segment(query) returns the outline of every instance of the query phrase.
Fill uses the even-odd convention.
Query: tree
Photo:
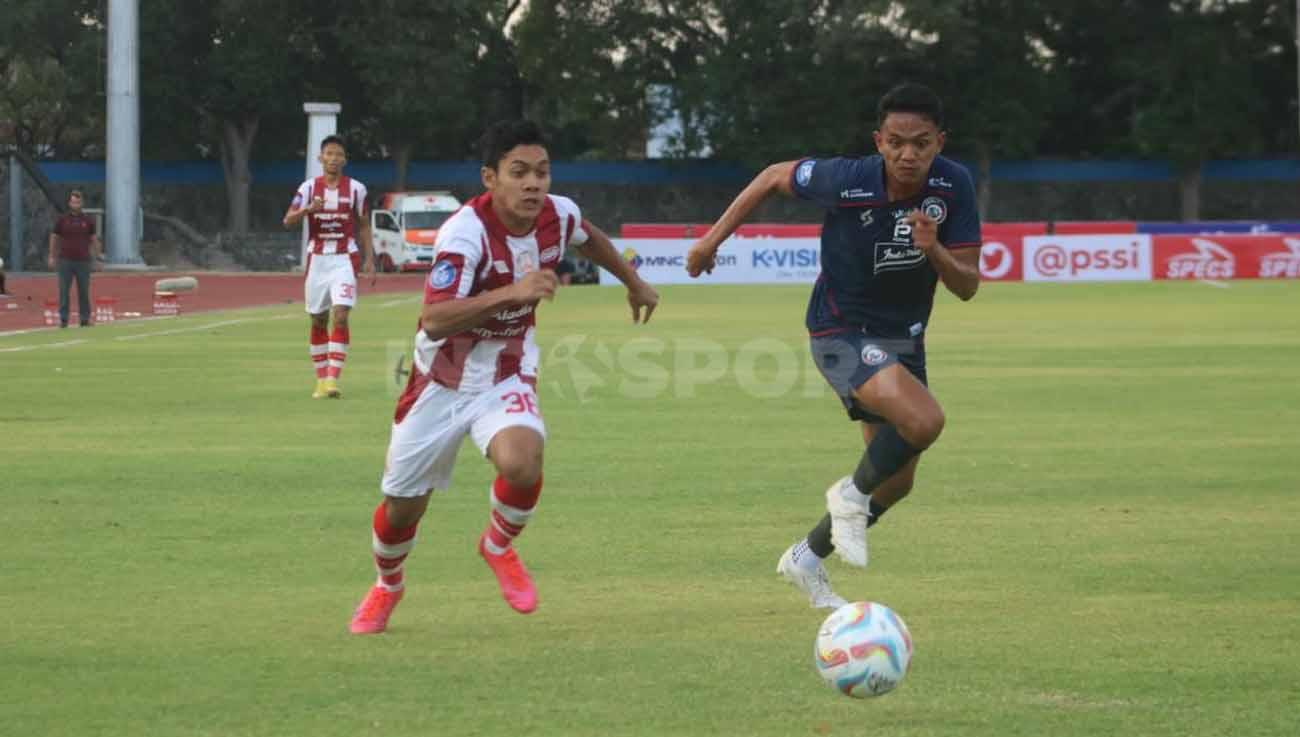
[[[10,0],[6,5],[4,23],[0,25],[0,141],[32,156],[78,158],[102,149],[104,111],[102,50],[102,28],[98,27],[92,14],[94,3],[87,0]]]
[[[313,29],[305,25],[314,4],[308,0],[290,0],[268,4],[250,0],[219,0],[205,4],[178,3],[174,0],[142,0],[140,17],[152,19],[147,27],[149,35],[141,37],[142,89],[155,98],[148,106],[152,112],[164,111],[158,119],[171,121],[183,116],[172,111],[185,108],[199,124],[201,138],[217,155],[222,167],[227,195],[229,231],[245,234],[249,228],[250,159],[264,120],[301,120],[301,104],[310,81],[329,73],[309,65]],[[149,87],[146,82],[159,82],[156,88]]]
[[[674,103],[688,123],[677,146],[686,156],[708,147],[720,158],[757,165],[804,154],[863,151],[873,124],[875,99],[901,74],[896,53],[904,47],[896,35],[878,20],[868,0],[720,0],[692,2],[659,1],[640,4],[638,24],[649,31],[640,45],[660,60],[658,71],[674,89]]]
[[[556,156],[618,159],[641,156],[649,122],[646,104],[647,66],[645,57],[632,51],[627,43],[631,35],[623,25],[629,16],[616,5],[596,0],[560,0],[554,3],[532,3],[513,29],[525,94],[525,114],[547,125]]]
[[[338,40],[340,52],[357,74],[361,95],[354,108],[365,118],[354,125],[373,129],[373,135],[396,164],[396,189],[405,189],[409,162],[414,151],[437,157],[460,158],[467,152],[466,141],[474,139],[480,127],[480,104],[474,82],[479,50],[477,35],[455,31],[472,27],[482,20],[473,2],[453,0],[432,5],[419,0],[382,0],[365,4],[353,4],[329,29]]]
[[[1033,156],[1046,125],[1047,115],[1059,98],[1050,84],[1048,73],[1052,57],[1041,36],[1042,1],[1038,0],[918,0],[901,7],[890,23],[905,35],[914,65],[908,76],[914,81],[931,84],[944,100],[950,132],[949,149],[972,154],[976,162],[980,213],[986,215],[991,197],[991,165],[994,158]]]
[[[1276,145],[1279,113],[1289,101],[1289,93],[1279,103],[1276,86],[1260,83],[1270,75],[1256,73],[1288,64],[1289,14],[1282,2],[1233,2],[1229,0],[1177,0],[1164,6],[1170,14],[1166,22],[1151,31],[1146,42],[1126,61],[1131,75],[1141,86],[1133,117],[1132,136],[1139,151],[1172,161],[1178,170],[1184,220],[1198,220],[1202,163],[1214,157],[1236,157],[1260,154]]]

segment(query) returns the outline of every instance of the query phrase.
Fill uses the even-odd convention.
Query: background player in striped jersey
[[[911,490],[920,454],[937,439],[946,421],[942,409],[928,389],[924,339],[938,282],[964,301],[973,298],[979,286],[980,225],[970,173],[961,165],[940,155],[945,139],[941,100],[924,85],[902,84],[887,93],[877,105],[876,156],[793,160],[769,166],[740,193],[711,230],[689,250],[687,268],[692,277],[712,269],[717,249],[754,208],[774,192],[808,199],[826,210],[821,237],[821,272],[811,294],[806,319],[814,362],[843,402],[850,419],[860,421],[867,447],[853,474],[836,481],[826,492],[827,513],[806,537],[788,548],[779,560],[777,572],[808,594],[813,607],[836,608],[846,602],[831,590],[822,562],[834,550],[850,565],[867,566],[867,529]]]
[[[346,161],[346,148],[342,138],[332,135],[322,140],[319,157],[324,173],[300,185],[283,220],[285,227],[291,227],[305,220],[304,235],[309,253],[305,281],[306,310],[311,317],[310,350],[317,378],[313,398],[341,397],[338,380],[345,362],[350,341],[349,314],[357,299],[357,271],[364,256],[364,273],[374,276],[373,246],[364,184],[342,174]]]
[[[448,488],[457,452],[467,434],[498,472],[490,490],[489,519],[477,548],[493,573],[509,606],[524,614],[537,607],[536,588],[511,544],[532,517],[541,491],[545,428],[535,392],[539,350],[534,340],[535,310],[539,300],[553,298],[559,284],[555,269],[569,246],[580,248],[583,255],[624,282],[634,322],[649,321],[659,296],[620,256],[606,234],[583,218],[575,202],[550,193],[550,160],[539,127],[530,121],[506,121],[491,126],[483,137],[482,181],[487,191],[465,205],[438,229],[434,263],[426,285],[411,376],[397,404],[381,488],[384,495],[372,518],[372,546],[379,577],[354,614],[350,628],[355,634],[382,632],[404,592],[404,562],[413,545],[417,527],[433,490]]]

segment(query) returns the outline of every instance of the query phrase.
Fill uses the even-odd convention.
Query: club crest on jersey
[[[806,160],[799,165],[796,171],[795,178],[797,183],[801,186],[805,186],[810,182],[815,163],[813,160]]]
[[[888,353],[875,344],[869,344],[863,347],[861,354],[861,358],[864,364],[871,366],[877,366],[883,364],[888,358]]]
[[[429,281],[430,286],[435,289],[443,289],[449,286],[455,282],[458,272],[457,266],[449,261],[439,261],[434,267],[430,274]]]
[[[947,212],[947,204],[942,198],[934,196],[925,198],[921,205],[921,210],[924,214],[933,219],[938,223],[942,223],[946,220]]]
[[[551,246],[541,251],[539,258],[543,262],[556,261],[559,257],[560,253],[560,249],[558,245],[554,246]]]
[[[514,256],[516,274],[526,274],[531,272],[537,270],[537,263],[535,258],[530,252],[522,252]]]

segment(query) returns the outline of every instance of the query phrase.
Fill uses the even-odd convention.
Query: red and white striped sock
[[[349,326],[334,325],[333,331],[328,340],[328,365],[327,374],[328,378],[338,378],[341,372],[347,356],[350,339]]]
[[[329,344],[329,334],[327,329],[313,325],[310,332],[310,353],[315,370],[318,379],[324,379],[327,375]]]
[[[501,555],[509,548],[514,539],[520,535],[534,512],[542,486],[541,477],[534,485],[526,487],[513,487],[498,475],[492,487],[490,520],[485,532],[485,550],[494,555]]]
[[[389,591],[396,591],[404,588],[404,562],[414,545],[416,532],[418,525],[413,525],[408,528],[397,528],[390,525],[387,518],[386,506],[382,501],[375,510],[372,523],[372,550],[378,574],[377,585]]]

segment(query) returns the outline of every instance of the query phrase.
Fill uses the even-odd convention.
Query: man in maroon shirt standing
[[[59,311],[61,327],[67,328],[69,315],[69,292],[72,280],[76,278],[79,303],[80,324],[84,327],[90,325],[91,312],[89,286],[90,274],[95,259],[99,258],[101,247],[94,219],[82,211],[83,196],[80,190],[73,189],[69,194],[68,211],[57,219],[49,239],[49,265],[52,270],[57,270],[59,287]]]

